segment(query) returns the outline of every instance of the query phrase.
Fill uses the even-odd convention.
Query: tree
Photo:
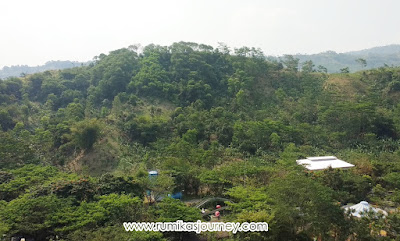
[[[186,222],[196,222],[196,221],[201,219],[201,215],[199,210],[196,208],[186,206],[186,204],[178,200],[169,197],[165,197],[163,201],[157,204],[156,208],[158,216],[159,216],[157,221],[164,222],[173,222],[178,220],[182,220]]]
[[[349,73],[350,72],[349,67],[345,67],[341,69],[340,68],[341,73]]]
[[[197,220],[201,220],[201,214],[198,208],[189,207],[184,203],[178,200],[167,197],[162,200],[156,207],[155,205],[157,217],[158,215],[157,222],[174,222],[178,220],[181,220],[185,222],[196,222]],[[168,232],[164,234],[167,237],[172,237],[173,240],[187,240],[193,234],[185,232]]]
[[[83,106],[79,103],[71,103],[67,106],[66,111],[66,115],[69,120],[80,121],[84,119],[84,110]]]
[[[299,63],[299,59],[294,57],[293,55],[284,55],[283,63],[286,67],[288,69],[292,71],[297,72],[298,70]]]
[[[332,190],[305,176],[299,173],[292,173],[283,178],[276,179],[271,183],[267,189],[267,194],[274,203],[272,206],[275,211],[276,223],[275,230],[270,231],[287,240],[295,240],[300,235],[305,234],[310,238],[319,236],[328,238],[333,234],[337,237],[347,237],[346,222],[344,218],[343,211],[333,198],[333,194]]]
[[[10,115],[6,110],[0,109],[0,126],[4,132],[10,129],[13,129],[15,125],[15,123]]]
[[[362,68],[365,68],[367,65],[367,61],[366,60],[362,58],[358,58],[357,60],[356,58],[356,62],[360,64]]]
[[[13,136],[8,132],[0,132],[0,168],[14,168],[28,164],[33,163],[38,163],[38,159],[36,158],[35,153],[31,149],[28,143],[23,142]]]
[[[166,174],[162,174],[150,179],[148,176],[142,177],[146,179],[144,183],[147,183],[146,187],[150,190],[149,194],[150,194],[147,198],[151,201],[149,202],[157,201],[161,198],[165,197],[173,191],[175,186],[174,179],[174,178]]]
[[[71,199],[61,199],[53,195],[39,197],[35,198],[27,194],[20,198],[10,201],[0,212],[0,218],[4,223],[8,224],[10,228],[7,232],[10,235],[22,235],[28,238],[33,238],[36,240],[46,240],[50,235],[54,234],[54,227],[49,221],[57,212],[71,204]]]
[[[271,205],[270,206],[271,200],[268,196],[264,188],[257,188],[250,186],[235,186],[227,191],[226,194],[235,202],[226,202],[236,217],[240,222],[267,222],[271,221],[273,217]],[[264,219],[256,218],[256,213],[260,213],[267,214]],[[248,214],[252,214],[251,216]]]
[[[309,73],[314,71],[314,66],[315,66],[311,60],[307,61],[306,61],[302,63],[302,71],[306,73]]]
[[[287,142],[296,139],[296,131],[289,127],[284,125],[279,121],[273,121],[267,119],[263,121],[251,121],[243,122],[237,121],[234,126],[234,134],[232,140],[232,144],[237,147],[241,150],[246,151],[254,154],[258,150],[266,150],[271,146],[277,147],[278,142]]]
[[[237,186],[228,190],[226,194],[230,196],[230,197],[234,202],[227,201],[228,206],[231,211],[232,209],[233,217],[233,221],[243,223],[246,222],[250,223],[253,222],[267,222],[270,227],[275,226],[274,213],[270,204],[271,201],[266,192],[264,188],[257,188],[250,186]],[[253,232],[246,233],[239,232],[234,235],[241,240],[267,240],[271,237],[270,233],[260,232],[261,233]]]
[[[126,87],[133,75],[134,71],[137,66],[138,58],[137,53],[128,49],[127,48],[111,51],[109,55],[104,55],[100,56],[100,60],[92,70],[92,82],[96,87],[94,94],[95,100],[99,103],[105,99],[112,100],[117,94],[126,90]]]
[[[125,132],[132,141],[136,141],[144,145],[147,145],[152,142],[156,141],[158,137],[162,136],[165,132],[166,121],[162,118],[151,118],[147,116],[141,116],[139,117],[122,123],[122,127]]]
[[[85,150],[90,150],[93,146],[95,142],[99,139],[101,131],[101,128],[99,123],[96,119],[92,119],[90,120],[85,120],[77,123],[72,127],[71,128],[71,133],[72,141],[79,147]]]
[[[320,65],[316,68],[318,68],[318,72],[327,73],[328,72],[327,68],[321,65]]]
[[[375,117],[374,118],[375,108],[376,108],[374,103],[367,102],[365,101],[360,103],[348,102],[342,102],[336,101],[329,106],[324,112],[320,112],[319,116],[319,120],[327,126],[330,130],[341,132],[344,134],[344,141],[348,142],[357,140],[361,138],[363,134],[375,131],[374,130],[373,125]]]
[[[111,113],[117,117],[121,114],[122,110],[122,105],[119,95],[118,95],[116,96],[115,96],[113,101],[112,104],[112,108]]]
[[[160,62],[161,54],[153,52],[150,56],[143,58],[140,62],[141,67],[138,73],[133,77],[131,82],[129,83],[128,90],[133,93],[137,95],[144,96],[157,96],[167,98],[173,100],[178,91],[176,87],[170,82],[170,78],[169,74],[163,67]]]

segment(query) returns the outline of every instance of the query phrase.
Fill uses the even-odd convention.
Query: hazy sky
[[[149,0],[143,1],[125,0],[98,1],[80,0],[0,0],[0,67],[19,64],[38,65],[50,60],[75,60],[82,61],[91,60],[94,56],[137,43],[144,45],[151,43],[166,45],[179,41],[189,41],[208,44],[215,46],[221,41],[232,47],[248,46],[261,48],[265,54],[272,55],[303,53],[316,53],[328,50],[341,52],[391,44],[400,44],[400,0],[293,0],[265,1],[257,0],[201,0],[196,1],[184,0]]]

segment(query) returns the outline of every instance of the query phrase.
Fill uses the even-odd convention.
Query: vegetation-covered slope
[[[187,233],[138,233],[124,232],[123,221],[169,221],[179,219],[189,221],[201,219],[199,210],[168,198],[156,203],[149,203],[146,190],[152,190],[156,197],[183,190],[185,199],[196,199],[207,196],[228,197],[231,201],[223,221],[265,221],[270,223],[270,231],[265,233],[239,233],[225,238],[232,240],[308,240],[319,236],[326,240],[397,240],[400,225],[398,212],[393,212],[384,220],[372,216],[358,220],[347,216],[339,206],[364,200],[394,211],[400,204],[400,154],[399,150],[400,118],[400,69],[387,67],[350,74],[328,74],[304,67],[300,72],[290,57],[282,63],[266,61],[261,51],[244,47],[231,52],[225,45],[215,50],[210,46],[182,42],[167,46],[148,45],[139,54],[134,47],[120,49],[97,57],[95,62],[87,66],[33,74],[19,78],[9,78],[0,82],[0,235],[32,237],[42,240],[58,237],[64,240],[163,240],[167,239],[182,240],[189,238]],[[335,155],[357,166],[349,170],[332,170],[308,172],[296,165],[295,159],[318,155]],[[149,181],[147,170],[159,170],[158,181]],[[388,237],[378,237],[379,230],[386,230]],[[211,240],[218,234],[204,234],[204,238]]]

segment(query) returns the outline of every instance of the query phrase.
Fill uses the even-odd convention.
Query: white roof
[[[381,213],[385,216],[389,215],[387,213],[387,212],[381,209],[370,206],[368,202],[364,201],[361,201],[361,202],[355,205],[349,207],[345,207],[345,210],[350,210],[353,212],[350,214],[356,217],[361,217],[367,214],[368,212]]]
[[[347,168],[354,167],[354,165],[341,160],[334,156],[321,156],[319,157],[308,157],[305,159],[296,160],[296,161],[298,165],[302,165],[309,170],[321,170],[326,169],[330,167],[335,168]]]

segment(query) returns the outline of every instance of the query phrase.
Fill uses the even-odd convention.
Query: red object
[[[216,209],[217,209],[221,208],[221,205],[216,205]]]
[[[218,211],[216,211],[215,214],[216,217],[219,217],[220,216],[220,212]]]

